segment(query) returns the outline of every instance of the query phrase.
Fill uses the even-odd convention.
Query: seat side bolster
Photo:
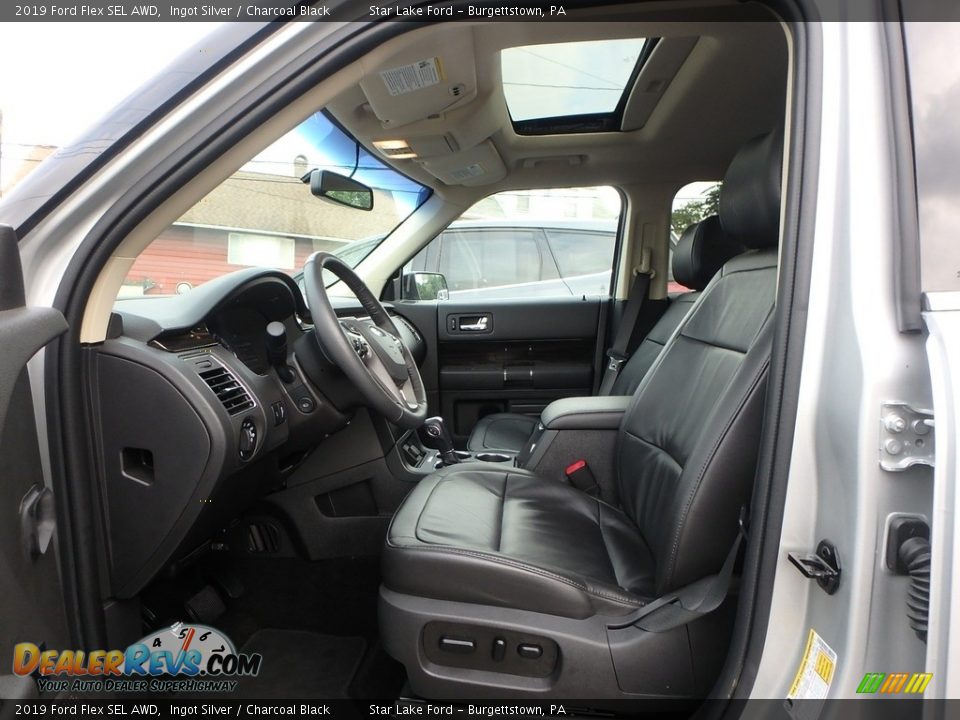
[[[657,591],[663,593],[694,581],[714,571],[737,533],[737,518],[740,508],[737,498],[749,498],[756,464],[758,443],[744,443],[742,437],[758,437],[762,423],[766,383],[769,366],[772,323],[768,322],[756,344],[746,355],[741,370],[706,426],[710,431],[698,445],[702,450],[688,460],[684,472],[696,474],[689,483],[689,491],[675,517],[672,542],[667,557],[661,558],[660,575]],[[695,547],[710,548],[707,552],[690,552]],[[730,441],[730,437],[740,438],[739,442]]]

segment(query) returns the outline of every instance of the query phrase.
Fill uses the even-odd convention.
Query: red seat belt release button
[[[578,489],[585,493],[592,495],[598,495],[600,489],[586,461],[581,459],[576,461],[568,466],[564,472],[569,481]]]

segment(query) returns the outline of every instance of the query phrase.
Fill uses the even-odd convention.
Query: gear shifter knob
[[[442,417],[436,416],[425,420],[418,432],[421,440],[425,446],[438,450],[441,460],[446,464],[454,464],[459,463],[460,459],[455,452],[451,436]]]

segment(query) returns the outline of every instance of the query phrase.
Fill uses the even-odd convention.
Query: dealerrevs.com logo
[[[904,694],[918,695],[923,694],[933,677],[932,673],[866,673],[855,692],[859,694],[881,694],[885,695]]]
[[[170,627],[146,636],[123,650],[49,650],[30,642],[15,644],[13,658],[13,672],[19,676],[31,675],[35,677],[42,692],[60,691],[87,692],[230,692],[236,689],[238,678],[257,676],[264,660],[260,654],[238,653],[230,639],[216,629],[201,625],[177,623]]]

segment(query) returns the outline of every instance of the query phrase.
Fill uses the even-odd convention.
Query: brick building
[[[366,212],[339,206],[312,196],[307,186],[294,177],[240,171],[231,176],[160,235],[135,261],[125,280],[121,296],[148,294],[173,294],[246,266],[272,266],[292,274],[300,269],[308,256],[318,250],[334,251],[350,242],[381,234],[402,220],[391,194],[376,191],[373,211]]]

